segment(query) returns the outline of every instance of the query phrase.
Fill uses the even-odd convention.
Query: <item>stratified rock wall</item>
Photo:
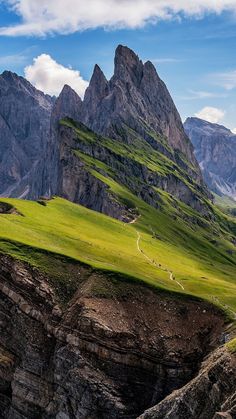
[[[137,419],[178,419],[182,418],[195,419],[232,419],[236,417],[236,355],[231,354],[226,348],[220,348],[211,355],[203,364],[196,378],[191,381],[185,386],[179,390],[175,391],[156,406],[150,409]]]
[[[4,419],[51,419],[55,418],[80,419],[90,418],[99,419],[135,418],[149,407],[158,403],[174,390],[181,387],[189,381],[198,370],[199,364],[205,355],[218,344],[225,323],[217,310],[206,303],[194,301],[182,302],[166,295],[161,296],[137,284],[119,283],[88,267],[77,264],[71,268],[78,277],[78,291],[67,306],[59,304],[57,293],[58,284],[53,288],[51,280],[26,264],[1,255],[0,279],[0,417]],[[100,297],[99,285],[109,293]],[[221,398],[222,401],[225,393],[223,387]],[[221,378],[223,384],[223,368]],[[195,389],[196,394],[201,390]]]

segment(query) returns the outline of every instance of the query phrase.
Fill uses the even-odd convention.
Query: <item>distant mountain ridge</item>
[[[0,182],[0,192],[2,196],[36,199],[42,196],[58,195],[120,219],[126,218],[124,205],[117,201],[103,182],[88,171],[83,156],[84,154],[102,161],[106,166],[104,172],[112,170],[116,178],[144,200],[154,206],[160,205],[160,195],[158,189],[166,191],[184,203],[204,213],[209,213],[202,198],[206,199],[210,196],[204,184],[199,166],[193,152],[193,147],[184,130],[179,114],[165,85],[158,75],[155,68],[151,62],[143,63],[135,53],[127,47],[120,45],[116,49],[114,74],[109,82],[96,64],[88,89],[85,93],[84,102],[69,86],[65,86],[56,100],[35,89],[29,82],[8,71],[1,76],[2,86],[0,93],[0,114],[11,128],[12,139],[8,133],[5,139],[9,145],[13,144],[10,154],[11,158],[2,164],[3,178],[9,173],[15,173],[8,185]],[[62,118],[70,118],[76,123],[60,125]],[[14,138],[14,127],[21,135]],[[14,150],[17,145],[19,150],[16,157]],[[106,138],[112,139],[107,147]],[[0,143],[4,148],[4,138]],[[93,131],[87,132],[87,127]]]
[[[194,117],[195,118],[187,118],[184,124],[185,131],[194,145],[196,157],[200,165],[205,181],[210,189],[214,192],[220,195],[226,195],[236,199],[236,135],[224,126],[218,124],[214,124]]]

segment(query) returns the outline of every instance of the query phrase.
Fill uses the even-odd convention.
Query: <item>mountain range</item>
[[[193,143],[195,150],[195,155],[200,165],[205,182],[212,191],[221,196],[226,195],[236,200],[236,135],[222,125],[212,123],[196,118],[189,118],[185,121],[184,126],[186,133]]]
[[[0,322],[0,418],[7,419],[155,419],[174,418],[204,419],[233,418],[236,414],[235,394],[236,378],[235,300],[236,234],[236,218],[221,211],[214,203],[213,196],[205,182],[215,191],[216,180],[209,185],[207,172],[217,175],[218,159],[213,166],[213,138],[205,138],[205,131],[211,131],[208,123],[194,119],[187,120],[184,126],[167,88],[151,62],[143,63],[135,53],[127,47],[119,45],[116,50],[113,76],[108,81],[100,68],[96,65],[83,101],[72,88],[66,85],[57,99],[38,91],[29,82],[13,73],[5,72],[0,76]],[[233,175],[225,170],[218,173],[228,186]],[[189,139],[188,134],[195,143],[195,150]]]
[[[200,171],[193,153],[193,148],[184,131],[180,117],[165,85],[159,78],[153,65],[149,62],[143,64],[135,53],[126,47],[120,46],[116,49],[114,77],[108,82],[99,67],[96,65],[83,102],[79,97],[69,86],[65,86],[60,95],[56,101],[38,91],[25,80],[17,75],[6,72],[1,76],[2,80],[0,111],[3,121],[9,132],[4,136],[5,141],[12,147],[5,152],[6,145],[1,142],[1,153],[5,163],[2,168],[1,196],[18,197],[24,197],[30,199],[35,199],[41,196],[50,196],[54,194],[65,195],[58,173],[61,159],[58,153],[64,150],[61,130],[58,134],[58,122],[64,117],[69,117],[80,122],[98,134],[115,139],[124,145],[128,145],[135,139],[146,143],[150,150],[164,156],[176,165],[176,171],[180,169],[188,173],[191,178],[204,188]],[[175,186],[177,177],[170,174],[171,178],[158,176],[158,180],[153,180],[154,184],[165,183],[164,188],[176,190],[178,194],[192,194],[188,191],[182,191],[186,186],[182,182],[178,193]],[[72,201],[80,202],[79,191],[74,190],[72,195],[67,195]],[[146,190],[139,193],[147,194]],[[33,107],[37,107],[37,113]]]

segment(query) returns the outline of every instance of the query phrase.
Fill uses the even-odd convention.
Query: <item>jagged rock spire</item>
[[[64,85],[64,86],[61,92],[54,105],[52,115],[52,121],[53,119],[56,123],[57,122],[61,119],[67,117],[69,117],[75,120],[79,120],[81,111],[82,101],[78,94],[68,85]]]
[[[85,93],[84,101],[83,106],[83,115],[82,119],[85,124],[91,126],[92,120],[96,117],[98,109],[102,102],[104,98],[108,95],[109,89],[109,84],[104,74],[98,65],[96,64],[94,68],[93,74],[88,87]]]
[[[114,73],[114,79],[118,79],[124,81],[133,83],[137,86],[140,82],[142,77],[143,69],[143,64],[139,57],[132,50],[125,46],[119,45],[116,50],[114,64],[115,64]]]
[[[84,103],[89,105],[92,106],[97,103],[108,94],[108,82],[104,74],[98,65],[96,64],[94,68],[93,74],[88,87],[85,93]]]

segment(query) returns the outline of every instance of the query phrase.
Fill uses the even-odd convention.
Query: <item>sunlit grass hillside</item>
[[[131,200],[141,216],[132,224],[127,224],[59,198],[54,198],[43,205],[37,202],[12,199],[1,199],[1,202],[8,203],[16,208],[18,213],[0,214],[0,247],[1,251],[25,260],[47,272],[51,269],[45,262],[40,263],[37,255],[39,249],[62,255],[87,264],[95,268],[124,274],[124,278],[132,277],[142,281],[154,287],[205,298],[222,306],[226,304],[232,315],[236,309],[236,265],[235,248],[231,240],[230,233],[223,233],[220,229],[214,232],[211,226],[203,228],[189,225],[175,216],[168,202],[168,196],[162,196],[166,201],[166,211],[164,212],[153,208],[134,196],[125,188],[108,179],[110,186],[119,195]]]

